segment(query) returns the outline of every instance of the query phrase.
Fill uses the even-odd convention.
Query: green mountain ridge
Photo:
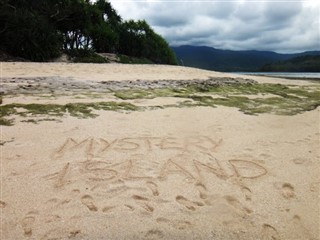
[[[194,46],[186,45],[177,47],[173,46],[171,47],[175,53],[177,57],[179,64],[186,66],[200,68],[210,70],[228,72],[250,72],[261,71],[261,68],[267,64],[287,60],[296,57],[310,55],[320,55],[320,51],[313,51],[291,54],[280,54],[275,52],[269,51],[261,51],[253,50],[243,51],[223,50],[205,46]]]
[[[320,72],[320,55],[308,55],[304,56],[301,56],[292,58],[284,61],[280,61],[269,64],[264,65],[260,70],[260,71],[265,72]]]

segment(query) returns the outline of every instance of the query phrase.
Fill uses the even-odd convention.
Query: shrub
[[[108,61],[103,57],[93,52],[92,50],[88,49],[73,49],[65,51],[65,52],[73,62],[82,63],[107,63]]]

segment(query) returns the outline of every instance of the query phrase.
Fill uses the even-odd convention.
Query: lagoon
[[[277,77],[292,78],[296,78],[315,79],[319,79],[320,81],[320,72],[235,72],[233,73],[244,75],[255,75],[264,76]]]

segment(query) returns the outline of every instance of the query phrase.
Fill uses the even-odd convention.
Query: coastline
[[[118,80],[118,81],[125,80],[177,80],[191,80],[195,79],[204,80],[213,77],[249,78],[258,81],[269,83],[282,83],[286,84],[291,82],[284,79],[269,77],[245,75],[212,71],[195,68],[170,65],[160,65],[152,64],[148,65],[142,64],[126,64],[114,63],[108,64],[74,63],[49,62],[47,63],[24,62],[2,62],[2,77],[50,77],[54,76],[69,77],[79,80],[107,81]],[[302,82],[296,81],[295,84],[305,84]],[[88,68],[90,71],[88,76]]]
[[[255,76],[259,76],[270,77],[286,79],[293,80],[298,80],[315,81],[319,81],[320,79],[320,73],[318,72],[238,72],[234,72],[234,74],[244,75]]]

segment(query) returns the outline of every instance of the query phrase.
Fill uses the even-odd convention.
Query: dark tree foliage
[[[108,1],[104,0],[92,1],[84,0],[0,0],[0,49],[9,53],[15,56],[22,57],[35,61],[45,61],[58,56],[64,51],[71,51],[84,50],[100,52],[110,52],[144,58],[147,58],[156,63],[176,64],[176,58],[173,52],[169,47],[166,41],[159,35],[155,33],[145,21],[123,21]]]
[[[301,56],[292,58],[285,61],[280,61],[264,65],[260,70],[262,71],[269,72],[320,72],[320,56],[318,55],[304,55],[306,56]]]
[[[159,35],[154,32],[151,28],[146,21],[135,21],[131,20],[123,23],[121,27],[120,34],[120,46],[119,51],[124,54],[137,57],[144,57],[149,59],[156,63],[176,64],[176,59],[175,55],[171,49],[166,41]]]
[[[38,13],[41,9],[45,14],[45,4],[40,4],[40,1],[5,0],[1,2],[0,15],[0,48],[15,56],[27,58],[36,61],[44,61],[51,58],[56,57],[61,53],[62,39],[60,35],[56,30],[50,19],[43,14]]]

